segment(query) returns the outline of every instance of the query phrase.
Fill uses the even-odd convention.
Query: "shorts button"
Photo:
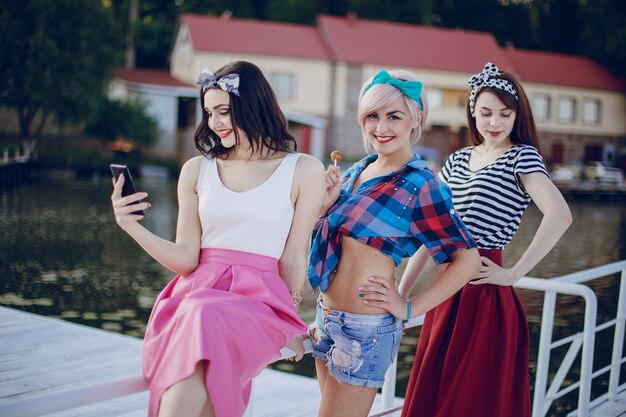
[[[324,315],[327,316],[331,313],[327,310],[324,310]]]

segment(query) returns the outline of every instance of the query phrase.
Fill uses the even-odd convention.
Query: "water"
[[[155,297],[173,274],[155,262],[115,224],[110,205],[111,181],[107,178],[39,180],[0,194],[0,304],[44,315],[141,337]],[[575,222],[554,249],[528,275],[547,278],[626,259],[626,213],[622,202],[592,201],[569,201]],[[152,207],[143,223],[162,238],[174,239],[177,207],[175,182],[142,178],[137,181],[138,188],[148,192]],[[582,311],[580,298],[559,296],[556,334],[570,334],[582,330]],[[519,257],[531,240],[541,217],[536,207],[531,206],[524,216],[520,231],[504,253],[505,265],[509,265]],[[534,368],[543,294],[529,291],[518,291],[527,310],[531,332],[531,377],[534,381]],[[404,339],[399,358],[397,394],[403,397],[420,329],[410,329]],[[614,314],[617,301],[616,277],[610,277],[594,282],[593,288],[599,298],[600,322]],[[310,355],[297,364],[283,361],[272,366],[276,368],[310,376],[314,375],[314,363]],[[613,333],[598,337],[597,367],[606,364],[610,357],[610,344],[601,344]],[[576,398],[571,395],[553,406],[549,415],[560,416],[575,407]],[[314,296],[308,293],[299,312],[305,321],[312,321],[314,314]],[[553,353],[554,363],[562,358],[564,351]],[[606,384],[606,380],[599,380],[594,388],[599,389]],[[432,266],[426,272],[431,278],[434,273]],[[575,370],[568,378],[576,378]]]

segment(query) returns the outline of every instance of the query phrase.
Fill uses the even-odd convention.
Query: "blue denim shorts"
[[[313,357],[327,361],[328,372],[340,382],[352,385],[373,388],[383,387],[385,375],[389,367],[394,361],[399,348],[403,330],[402,321],[391,314],[358,314],[342,312],[325,307],[319,298],[317,303],[316,320],[310,327],[317,330],[317,341],[313,339]]]

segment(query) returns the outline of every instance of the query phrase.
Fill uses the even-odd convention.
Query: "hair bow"
[[[239,89],[238,91],[239,83],[240,79],[238,74],[234,73],[225,75],[218,80],[215,76],[209,69],[205,68],[201,72],[197,81],[197,84],[203,87],[204,90],[212,88],[218,88],[228,93],[232,93],[239,97]]]
[[[516,91],[512,83],[507,80],[497,77],[502,74],[495,64],[488,62],[484,67],[483,71],[470,77],[468,82],[472,88],[469,98],[469,107],[472,114],[474,111],[474,104],[477,93],[481,88],[488,87],[497,88],[508,92],[518,99]]]
[[[423,109],[421,98],[421,95],[423,87],[422,83],[418,81],[402,80],[391,77],[387,71],[381,70],[375,75],[370,84],[366,87],[365,92],[367,92],[373,85],[380,84],[389,84],[399,89],[404,94],[415,101],[416,101],[420,108]]]

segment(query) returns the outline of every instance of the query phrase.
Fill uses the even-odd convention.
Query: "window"
[[[434,88],[427,90],[427,96],[428,106],[431,108],[439,108],[443,106],[443,93],[440,89]]]
[[[197,103],[197,99],[193,98],[179,97],[178,100],[178,114],[177,127],[180,129],[184,129],[192,127],[195,125],[195,114]]]
[[[575,99],[572,97],[561,97],[559,100],[559,108],[558,119],[561,121],[575,121]]]
[[[543,95],[537,95],[533,97],[533,101],[532,105],[533,109],[533,114],[536,120],[540,121],[544,121],[550,119],[550,96],[541,94]]]
[[[583,123],[590,124],[598,124],[600,121],[600,101],[593,99],[585,99],[583,102],[583,116],[582,114]]]
[[[278,99],[286,100],[294,98],[293,83],[293,76],[291,73],[283,72],[271,72],[271,83],[275,93]]]
[[[564,152],[564,148],[563,144],[559,142],[560,143],[556,143],[552,144],[551,157],[551,163],[554,164],[559,164],[563,163],[564,157],[563,158]]]

